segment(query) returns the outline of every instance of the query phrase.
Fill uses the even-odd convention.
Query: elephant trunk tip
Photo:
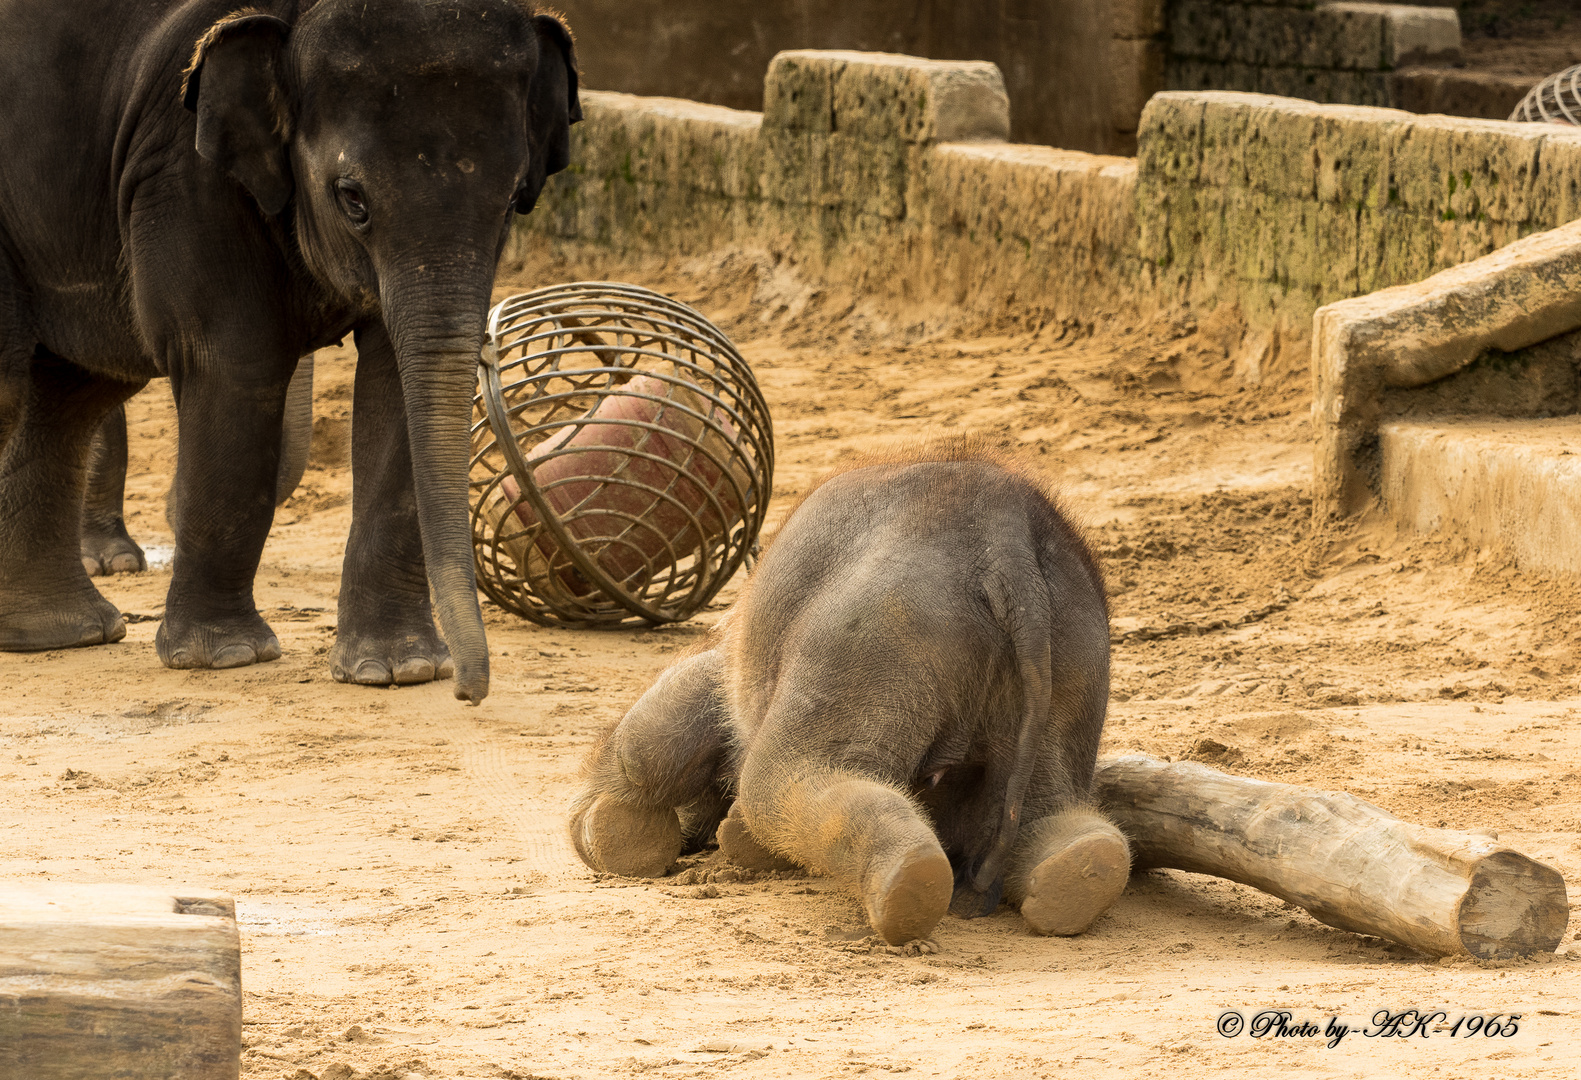
[[[487,696],[490,688],[490,677],[486,658],[481,665],[458,664],[454,685],[454,695],[457,700],[463,701],[475,706],[480,705]]]

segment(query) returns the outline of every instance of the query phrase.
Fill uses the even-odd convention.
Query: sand
[[[341,349],[320,354],[318,445],[302,488],[278,514],[257,581],[257,601],[285,647],[281,661],[229,672],[167,672],[152,647],[170,571],[163,498],[173,468],[175,421],[167,386],[157,382],[131,403],[130,527],[157,564],[149,573],[100,580],[104,594],[138,619],[116,646],[0,658],[0,875],[24,880],[194,883],[235,893],[243,946],[246,1078],[919,1075],[952,1077],[1117,1076],[1574,1076],[1581,997],[1576,930],[1546,963],[1443,963],[1321,925],[1300,910],[1246,888],[1180,872],[1142,872],[1092,932],[1072,940],[1030,937],[1016,912],[940,925],[931,950],[889,950],[870,937],[855,897],[824,879],[720,872],[708,859],[668,880],[601,879],[580,865],[563,833],[584,748],[723,607],[681,626],[605,633],[540,630],[486,604],[494,690],[481,709],[459,705],[446,684],[392,690],[341,686],[327,672],[351,482],[343,456],[353,359]],[[1232,315],[983,330],[888,317],[799,285],[790,270],[743,255],[645,266],[543,264],[523,272],[533,282],[616,273],[694,302],[725,325],[757,370],[775,415],[780,461],[772,520],[827,466],[851,453],[936,434],[973,433],[1024,452],[1062,480],[1070,510],[1087,524],[1114,593],[1114,696],[1104,750],[1193,758],[1243,774],[1351,791],[1413,822],[1490,830],[1581,884],[1581,688],[1576,675],[1581,622],[1575,583],[1522,574],[1500,553],[1391,533],[1378,523],[1318,537],[1309,524],[1309,395],[1298,347],[1268,358],[1262,387],[1233,390],[1240,329]],[[1324,1028],[1332,1016],[1355,1029],[1330,1048],[1325,1036],[1218,1034],[1220,1014],[1277,1008]],[[1360,1034],[1379,1010],[1443,1010],[1428,1037],[1376,1038]],[[1461,1015],[1521,1014],[1513,1035],[1450,1034]]]

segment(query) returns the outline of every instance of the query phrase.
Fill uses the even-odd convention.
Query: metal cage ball
[[[627,284],[584,281],[509,297],[491,310],[472,427],[471,524],[479,586],[497,604],[540,625],[603,627],[684,620],[703,608],[755,550],[772,488],[773,450],[770,414],[749,366],[723,332],[693,308],[649,289]]]

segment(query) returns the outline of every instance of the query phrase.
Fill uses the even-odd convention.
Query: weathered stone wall
[[[1300,326],[1324,303],[1414,281],[1503,247],[1516,239],[1581,217],[1581,133],[1553,126],[1417,115],[1391,110],[1317,104],[1245,93],[1175,93],[1157,95],[1144,114],[1139,162],[1139,253],[1160,270],[1159,285],[1168,295],[1199,304],[1235,297],[1254,322]]]
[[[786,254],[808,277],[989,318],[1044,319],[1114,310],[1135,293],[1144,268],[1136,256],[1135,160],[1007,143],[1009,105],[996,67],[983,63],[921,61],[882,54],[795,52],[776,56],[767,76],[763,115],[682,101],[590,92],[582,99],[586,121],[574,128],[573,167],[547,186],[536,210],[521,221],[521,243],[537,235],[556,243],[593,243],[615,251],[696,254],[734,245]]]
[[[1251,326],[1305,337],[1319,305],[1416,280],[1581,216],[1581,130],[1439,117],[1236,93],[1163,93],[1144,112],[1139,158],[1129,159],[1005,143],[1008,105],[993,65],[935,62],[870,53],[782,53],[767,73],[766,114],[617,94],[586,94],[587,121],[574,129],[573,170],[552,180],[521,234],[624,251],[681,254],[747,246],[785,253],[810,276],[909,300],[940,303],[978,314],[1074,317],[1162,306],[1240,304]]]
[[[1308,0],[1169,0],[1166,13],[1167,33],[1165,83],[1168,89],[1259,92],[1323,102],[1388,107],[1401,104],[1392,72],[1409,64],[1451,62],[1460,56],[1460,28],[1455,9],[1396,4],[1337,2],[1313,4]]]

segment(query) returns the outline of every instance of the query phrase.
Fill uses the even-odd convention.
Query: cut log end
[[[1504,850],[1489,855],[1479,863],[1458,911],[1459,936],[1466,954],[1483,959],[1507,959],[1555,952],[1568,925],[1569,915],[1565,885],[1558,871],[1514,851]]]

